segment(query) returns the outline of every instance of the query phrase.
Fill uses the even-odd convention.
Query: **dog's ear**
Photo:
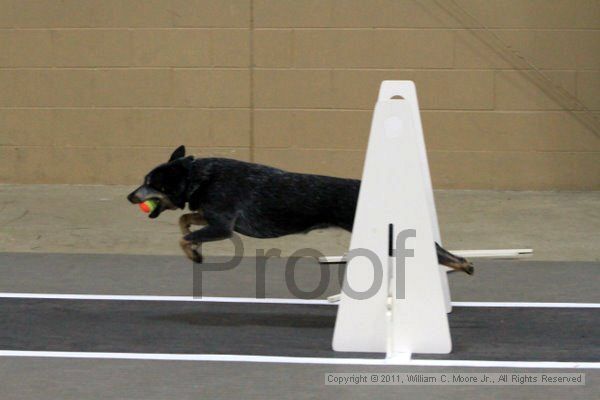
[[[185,155],[186,150],[184,145],[180,145],[171,155],[169,161],[170,162],[180,158],[184,157]]]

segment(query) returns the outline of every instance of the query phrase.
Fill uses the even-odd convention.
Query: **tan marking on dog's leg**
[[[183,251],[188,258],[194,262],[198,263],[202,263],[203,259],[201,254],[199,253],[197,249],[194,248],[195,244],[182,238],[181,238],[179,243]]]
[[[206,225],[207,223],[203,216],[202,212],[195,212],[193,213],[189,213],[181,215],[179,219],[179,224],[180,230],[183,235],[191,234],[190,225]]]
[[[470,275],[474,274],[474,267],[472,263],[466,260],[462,261],[458,261],[456,262],[452,261],[442,264],[444,265],[455,270],[462,271]]]

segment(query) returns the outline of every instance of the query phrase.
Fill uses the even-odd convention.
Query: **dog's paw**
[[[197,245],[192,242],[189,241],[184,238],[183,237],[180,241],[180,245],[186,256],[191,260],[196,263],[201,263],[203,262],[203,258],[199,251],[197,249]]]
[[[474,267],[472,263],[468,262],[468,266],[467,264],[463,269],[463,271],[470,275],[473,275],[475,271]]]
[[[194,250],[192,250],[192,255],[193,256],[189,257],[194,263],[198,263],[199,264],[203,262],[203,257],[198,251]]]

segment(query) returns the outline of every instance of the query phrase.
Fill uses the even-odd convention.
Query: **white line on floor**
[[[564,303],[542,302],[452,302],[452,305],[458,307],[496,307],[519,308],[600,308],[600,303]]]
[[[178,296],[125,295],[76,294],[32,293],[18,293],[0,292],[0,298],[46,299],[73,300],[105,300],[128,301],[163,301],[186,302],[205,302],[238,303],[279,304],[320,305],[336,305],[336,303],[330,303],[326,300],[317,300],[274,298],[267,298],[263,299],[259,298],[229,297],[204,297]],[[458,307],[503,307],[526,308],[600,308],[600,303],[568,303],[536,302],[452,302],[452,305]]]
[[[188,361],[246,362],[269,363],[316,364],[367,365],[419,366],[501,368],[550,368],[573,369],[600,369],[600,362],[561,362],[539,361],[504,361],[482,360],[451,360],[411,359],[404,357],[400,357],[389,359],[336,358],[312,357],[293,357],[271,356],[237,355],[192,354],[136,353],[73,352],[31,351],[22,351],[0,350],[0,357],[25,357],[60,358],[107,359],[152,360]]]
[[[0,298],[51,299],[78,300],[107,300],[130,301],[150,301],[185,302],[210,302],[233,303],[251,303],[274,304],[292,304],[325,305],[331,304],[326,300],[313,300],[297,299],[275,298],[267,298],[263,299],[259,298],[227,297],[211,297],[173,296],[132,295],[108,295],[86,294],[64,294],[42,293],[8,293],[0,292]]]

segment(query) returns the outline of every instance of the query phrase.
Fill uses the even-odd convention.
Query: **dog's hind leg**
[[[199,211],[200,212],[189,213],[181,215],[179,219],[179,224],[180,230],[183,235],[191,234],[190,226],[195,225],[206,225],[208,224],[204,217],[203,213]]]
[[[196,231],[186,234],[180,241],[180,245],[187,257],[193,261],[198,263],[202,263],[202,256],[199,250],[202,244],[202,243],[226,239],[231,237],[233,233],[233,223],[234,219],[223,216],[213,216],[210,220],[206,220],[207,225]]]
[[[451,253],[443,248],[437,243],[435,243],[438,260],[439,263],[453,269],[458,270],[465,272],[471,276],[474,272],[474,268],[472,263],[465,259],[461,257],[455,255]]]

